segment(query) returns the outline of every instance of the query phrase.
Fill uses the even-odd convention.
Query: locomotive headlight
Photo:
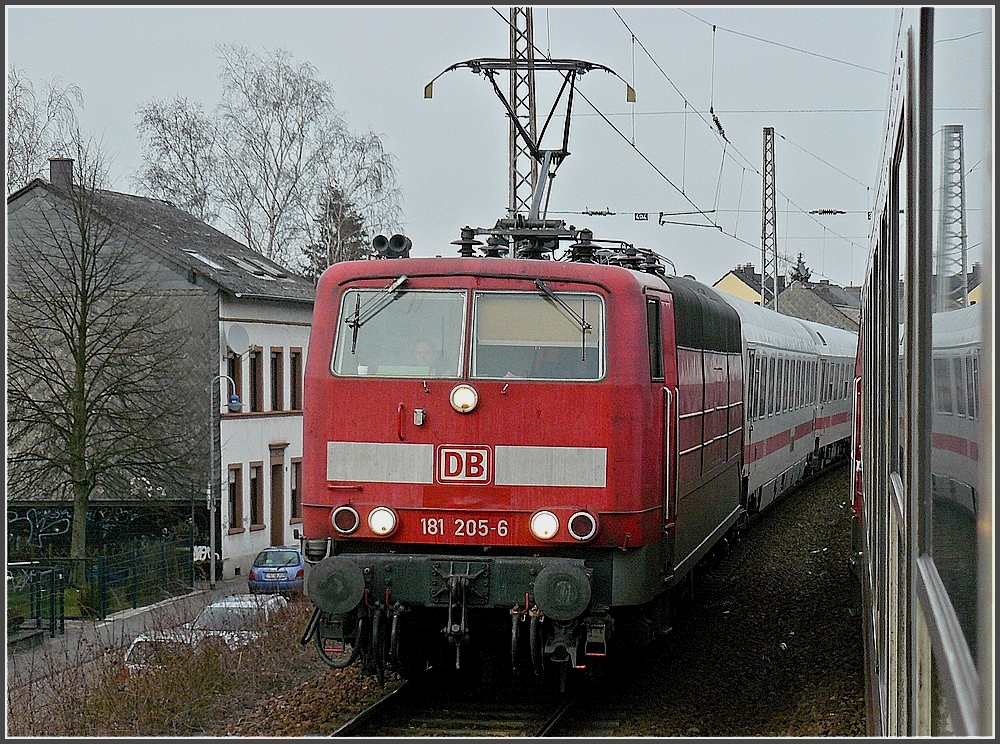
[[[360,517],[357,511],[352,507],[348,505],[342,505],[334,510],[331,515],[331,522],[334,529],[339,533],[345,535],[352,534],[358,527],[360,523]]]
[[[395,513],[389,507],[380,506],[373,509],[368,516],[368,523],[369,527],[373,533],[379,536],[386,536],[390,534],[395,530],[397,523],[397,519]]]
[[[535,513],[531,518],[530,523],[530,530],[535,537],[541,540],[547,540],[553,537],[557,532],[559,528],[559,521],[555,514],[551,512],[543,510]]]
[[[469,413],[475,409],[478,403],[478,393],[473,387],[467,384],[459,384],[450,392],[450,403],[455,410],[461,413]]]
[[[587,511],[580,511],[571,516],[568,522],[567,528],[570,534],[576,539],[580,541],[585,541],[591,539],[596,535],[598,527],[596,518]]]

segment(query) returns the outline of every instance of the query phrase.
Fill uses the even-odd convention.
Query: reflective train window
[[[453,378],[460,376],[466,292],[426,290],[390,292],[377,289],[350,289],[343,293],[332,369],[335,374],[345,376],[411,377],[436,377]]]
[[[601,297],[589,294],[557,292],[551,297],[534,292],[498,292],[494,293],[476,293],[474,303],[474,322],[471,376],[477,378],[499,378],[597,380],[604,375],[604,306]]]

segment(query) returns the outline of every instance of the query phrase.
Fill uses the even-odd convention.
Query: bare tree
[[[137,483],[157,484],[156,491],[193,494],[206,432],[191,425],[201,419],[193,403],[201,399],[196,382],[204,376],[175,374],[180,365],[189,365],[190,331],[181,326],[180,297],[159,291],[153,280],[154,262],[143,254],[124,220],[117,219],[109,201],[121,196],[100,190],[101,159],[82,147],[76,152],[79,177],[67,191],[55,186],[8,201],[8,336],[7,340],[8,498],[73,498],[71,556],[85,557],[87,512],[94,494],[135,498]]]
[[[270,258],[289,261],[289,247],[303,235],[303,225],[296,217],[295,205],[301,201],[301,193],[316,178],[319,166],[330,149],[335,136],[344,128],[342,117],[333,105],[331,86],[317,76],[317,69],[306,62],[295,67],[288,52],[278,50],[261,57],[241,46],[221,46],[223,95],[220,105],[222,194],[246,245]]]
[[[150,101],[139,108],[140,121],[137,126],[140,136],[144,138],[144,165],[136,181],[140,189],[172,202],[180,208],[208,223],[212,223],[218,218],[219,206],[217,197],[218,169],[217,127],[216,120],[205,112],[201,104],[189,102],[186,98],[176,97],[169,101]]]
[[[151,195],[168,199],[210,222],[218,221],[246,246],[299,270],[312,266],[324,230],[326,239],[343,231],[329,231],[315,222],[316,210],[329,215],[330,195],[336,192],[368,230],[398,224],[401,195],[395,181],[394,161],[374,132],[356,137],[348,131],[342,114],[334,106],[332,88],[309,63],[296,64],[283,49],[259,55],[239,46],[218,47],[221,63],[222,99],[211,116],[183,98],[169,103],[151,102],[140,108],[140,136],[146,140],[145,168],[139,184]],[[210,206],[203,212],[196,211],[204,203]],[[332,256],[344,255],[334,246]]]
[[[11,62],[8,67],[7,90],[7,118],[6,187],[9,194],[24,186],[33,178],[42,174],[50,156],[68,154],[80,140],[79,128],[76,107],[83,107],[83,97],[79,88],[73,84],[61,87],[58,79],[46,85],[37,93],[34,84]]]

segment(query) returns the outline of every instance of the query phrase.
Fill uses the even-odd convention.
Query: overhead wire
[[[864,183],[838,168],[822,158],[803,147],[793,142],[784,135],[779,132],[775,132],[779,137],[785,141],[841,174],[870,191],[870,186]]]
[[[711,25],[713,29],[713,36],[716,29],[740,36],[780,47],[804,54],[824,59],[856,68],[887,76],[887,72],[832,57],[807,50],[802,49],[778,42],[749,34],[718,26],[707,21],[682,8],[676,8],[681,12],[706,25]]]
[[[695,210],[694,214],[700,215],[705,218],[708,224],[700,224],[684,222],[661,221],[661,224],[676,224],[694,227],[711,227],[716,229],[724,235],[758,251],[759,246],[744,239],[733,233],[728,233],[716,220],[708,215],[716,210],[704,210],[688,196],[683,188],[679,187],[609,119],[607,114],[602,111],[581,91],[576,91],[578,95],[604,120],[606,124],[631,146],[634,151],[667,183],[685,199]],[[671,79],[618,12],[617,9],[612,8],[613,11],[639,46],[661,74],[674,89],[684,102],[686,109],[690,102]],[[741,153],[738,148],[726,139],[720,125],[716,128],[706,120],[704,116],[695,106],[691,105],[691,109],[709,128],[723,139],[723,153],[730,147],[745,161],[743,167],[762,177],[761,173],[746,156]],[[827,229],[824,225],[776,188],[777,193],[785,197],[787,203],[795,205],[800,212]],[[494,6],[493,11],[510,27],[510,21]],[[779,253],[778,258],[791,266],[792,261],[789,257]],[[856,247],[853,241],[832,231],[837,237]],[[532,41],[533,48],[537,51],[541,51]]]
[[[687,98],[665,72],[660,64],[656,60],[645,46],[640,38],[632,30],[628,24],[616,9],[612,9],[615,14],[625,27],[628,32],[635,38],[640,47],[657,69],[674,89],[677,94],[682,98],[686,106],[689,102]],[[777,193],[785,197],[788,202],[793,205],[804,215],[818,224],[824,227],[824,229],[828,229],[818,220],[806,210],[793,201],[785,194],[781,190],[776,188]],[[733,150],[744,160],[747,168],[757,175],[762,178],[763,176],[753,163],[744,155],[740,151],[737,147],[727,140],[724,141],[732,146]],[[759,246],[752,244],[733,234],[727,233],[722,227],[717,225],[717,226],[722,233],[737,240],[738,242],[742,242],[756,250]],[[834,231],[830,230],[834,235],[848,243],[853,247],[859,247],[852,241],[844,236],[840,235]],[[692,108],[709,128],[715,131],[702,114],[692,105]],[[607,123],[613,127],[611,123],[603,112],[598,112]],[[642,153],[638,153],[645,159],[650,162]],[[693,206],[693,203],[684,193],[684,195]],[[834,61],[844,62],[841,60],[837,60],[830,58]],[[784,257],[785,260],[791,260],[787,257]],[[693,16],[699,21],[703,20]],[[870,70],[874,72],[881,72],[876,70]],[[712,25],[704,21],[701,22]],[[798,51],[806,51],[804,50],[795,50]],[[594,107],[596,112],[596,107]]]

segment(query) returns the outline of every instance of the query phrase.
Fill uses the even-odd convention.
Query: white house
[[[210,556],[209,546],[214,544],[218,576],[245,576],[256,553],[266,546],[291,544],[301,516],[302,387],[315,291],[314,285],[166,201],[100,189],[93,195],[99,215],[119,226],[136,258],[150,268],[151,290],[181,299],[177,319],[191,335],[193,351],[179,360],[175,375],[203,393],[203,416],[191,422],[191,442],[205,441],[207,451],[190,460],[191,471],[203,485],[201,492],[171,492],[167,498],[177,506],[190,505],[194,531],[206,545],[196,545],[194,558]],[[8,223],[43,238],[38,215],[49,204],[67,203],[74,183],[73,159],[52,158],[49,182],[37,178],[8,198]],[[235,393],[242,405],[238,412],[230,412],[229,397]],[[149,505],[139,501],[122,507],[136,511],[149,510]],[[210,509],[209,493],[215,496],[217,508]]]

